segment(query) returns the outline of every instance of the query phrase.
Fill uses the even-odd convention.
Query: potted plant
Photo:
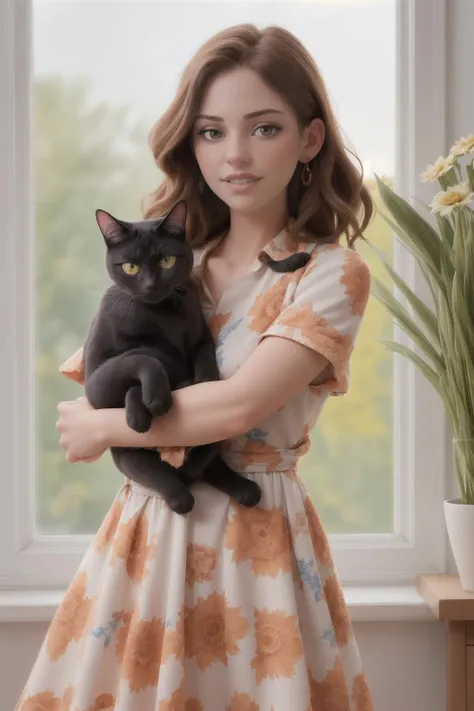
[[[385,347],[408,358],[429,381],[442,398],[451,427],[453,444],[453,462],[461,497],[443,502],[448,535],[463,589],[474,592],[474,210],[474,134],[454,143],[447,158],[440,157],[421,174],[422,182],[438,182],[441,188],[434,196],[428,209],[436,218],[437,230],[376,175],[377,186],[383,205],[389,213],[382,216],[414,256],[428,284],[433,299],[434,309],[424,303],[381,255],[383,264],[407,304],[408,309],[376,277],[372,278],[372,294],[389,312],[418,348],[422,355],[395,341],[382,341]]]

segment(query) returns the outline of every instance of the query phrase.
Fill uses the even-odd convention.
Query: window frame
[[[0,311],[2,330],[8,334],[0,358],[4,378],[0,412],[3,458],[3,495],[0,501],[0,589],[51,589],[66,586],[78,568],[93,536],[35,536],[35,441],[34,242],[34,198],[32,180],[31,84],[34,77],[32,61],[32,0],[4,0],[0,4],[0,95],[5,98],[0,107],[0,211],[3,216],[3,254],[7,264],[16,266],[0,279]],[[447,539],[442,517],[442,505],[451,471],[447,422],[442,402],[432,388],[407,360],[394,355],[394,458],[395,534],[329,535],[342,584],[411,584],[419,572],[445,572],[447,564]],[[446,0],[397,0],[396,155],[396,190],[412,202],[429,200],[430,190],[418,182],[421,171],[447,148],[445,84],[446,62]],[[419,295],[429,303],[430,296],[421,274],[409,252],[394,239],[394,265]],[[401,330],[395,327],[395,338],[414,347]]]

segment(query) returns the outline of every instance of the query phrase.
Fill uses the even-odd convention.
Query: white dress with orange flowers
[[[257,258],[247,274],[230,284],[216,305],[202,282],[202,304],[215,338],[221,376],[230,378],[266,335],[291,339],[324,354],[331,364],[316,381],[245,435],[231,440],[222,447],[222,456],[231,467],[259,483],[263,493],[259,507],[243,508],[207,484],[194,485],[195,507],[186,517],[173,513],[156,494],[133,483],[125,482],[84,558],[52,622],[16,711],[297,711],[373,711],[370,695],[325,531],[297,471],[297,459],[308,450],[310,433],[328,396],[347,392],[349,361],[371,287],[368,267],[357,253],[339,245],[295,244],[284,229],[263,250],[276,260],[296,251],[308,251],[312,257],[306,267],[291,274],[277,274]],[[202,272],[203,261],[217,241],[195,252],[198,277]]]

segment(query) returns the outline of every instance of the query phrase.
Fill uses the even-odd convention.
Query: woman
[[[219,32],[201,47],[185,69],[175,99],[151,132],[150,143],[157,164],[165,176],[144,214],[149,218],[167,213],[179,200],[187,201],[187,235],[193,247],[204,312],[215,337],[222,381],[195,385],[175,392],[173,408],[142,435],[127,428],[123,409],[94,411],[84,398],[58,405],[60,441],[69,461],[92,461],[111,446],[152,447],[188,446],[226,439],[221,454],[232,468],[257,481],[263,491],[260,505],[250,510],[237,505],[224,494],[203,484],[193,487],[196,505],[188,516],[175,515],[156,494],[130,481],[123,485],[56,614],[17,708],[23,711],[115,709],[125,711],[369,711],[373,707],[327,538],[314,506],[297,474],[297,459],[309,449],[309,436],[328,397],[347,393],[349,361],[370,291],[370,270],[352,247],[371,219],[372,198],[343,145],[322,78],[308,52],[292,34],[280,28],[242,25]],[[279,259],[299,251],[309,252],[309,264],[292,274],[277,274],[266,266],[266,256]],[[344,234],[348,247],[339,244]]]

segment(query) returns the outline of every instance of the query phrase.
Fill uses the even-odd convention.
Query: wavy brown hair
[[[174,101],[151,129],[149,143],[157,166],[165,174],[162,183],[144,202],[143,211],[146,219],[167,214],[178,201],[183,200],[187,203],[186,236],[191,246],[198,248],[230,228],[230,208],[204,183],[192,146],[192,127],[208,83],[221,73],[239,67],[250,68],[288,103],[296,115],[300,131],[315,118],[321,119],[325,126],[325,140],[320,152],[309,164],[313,178],[308,188],[301,183],[303,164],[299,162],[288,186],[288,212],[292,219],[289,229],[296,240],[307,242],[339,242],[341,235],[345,235],[348,246],[352,249],[356,239],[361,238],[371,218],[374,207],[369,189],[364,185],[362,165],[358,157],[344,145],[339,127],[331,107],[324,82],[312,57],[296,37],[282,27],[270,26],[262,30],[251,24],[241,24],[218,32],[202,45],[184,69]],[[359,163],[359,171],[351,161],[349,154]]]

